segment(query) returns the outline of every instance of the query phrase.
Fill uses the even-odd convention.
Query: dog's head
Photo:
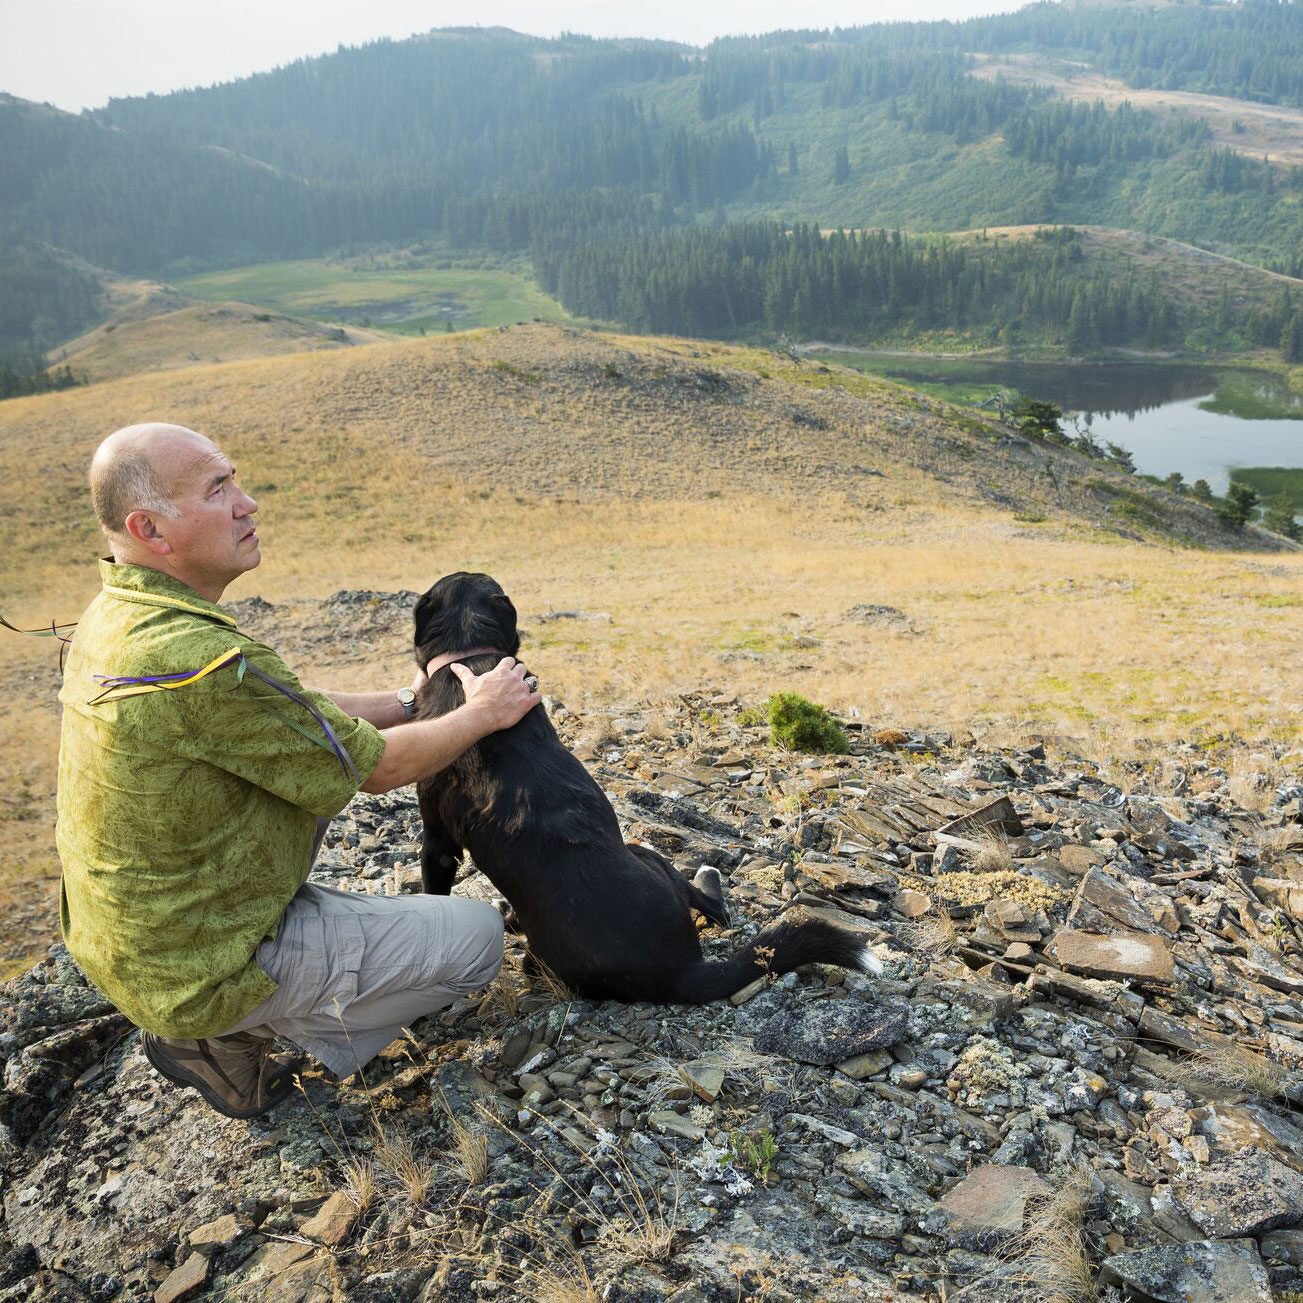
[[[488,575],[480,573],[458,572],[443,577],[418,599],[415,609],[415,646],[417,663],[423,666],[437,656],[482,647],[492,648],[505,655],[515,656],[519,649],[516,609],[498,583]]]

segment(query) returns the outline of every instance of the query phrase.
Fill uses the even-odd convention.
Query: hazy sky
[[[384,37],[400,38],[438,26],[503,26],[546,37],[566,30],[599,36],[646,36],[703,44],[719,35],[763,32],[791,26],[848,26],[892,19],[960,18],[1020,8],[1020,0],[821,0],[803,6],[780,0],[664,0],[654,4],[591,0],[368,0],[131,0],[0,0],[0,90],[71,110],[102,105],[109,97],[159,92],[229,80],[308,56]]]

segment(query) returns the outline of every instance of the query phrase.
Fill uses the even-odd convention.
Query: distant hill
[[[331,349],[392,339],[389,335],[357,327],[331,326],[237,302],[202,304],[192,303],[148,314],[117,316],[58,350],[56,362],[69,366],[80,381],[102,381],[139,373],[321,349]]]
[[[347,50],[213,88],[115,102],[79,117],[0,95],[0,174],[6,177],[0,232],[11,243],[41,240],[120,273],[158,277],[374,245],[423,241],[440,248],[547,259],[676,228],[750,221],[942,231],[1040,222],[1133,229],[1201,246],[1295,276],[1303,270],[1303,167],[1296,166],[1303,110],[1303,4],[1247,0],[1240,4],[1030,6],[1016,13],[958,23],[903,23],[722,39],[699,51],[665,42],[526,37],[499,29],[454,29]],[[559,297],[573,310],[587,290],[560,287]]]

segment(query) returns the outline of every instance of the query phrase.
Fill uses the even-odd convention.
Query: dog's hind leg
[[[418,802],[423,825],[421,859],[422,886],[425,893],[446,895],[450,894],[464,849],[449,834],[438,813],[436,793],[430,788],[418,785]]]
[[[693,877],[689,889],[689,897],[691,905],[717,926],[727,928],[730,924],[730,918],[724,899],[722,879],[718,869],[710,866],[701,866]]]

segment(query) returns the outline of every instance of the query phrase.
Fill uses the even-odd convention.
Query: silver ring
[[[538,684],[538,680],[536,676],[528,675],[524,677],[524,682],[531,691],[537,690]]]

